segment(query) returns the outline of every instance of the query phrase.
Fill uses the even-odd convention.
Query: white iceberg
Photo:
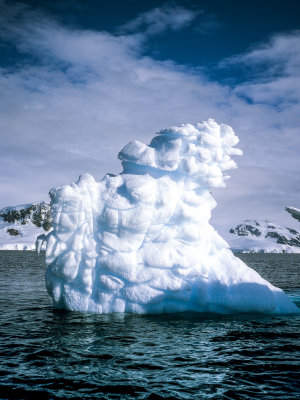
[[[224,187],[227,176],[222,172],[237,166],[230,156],[241,154],[240,150],[233,148],[239,141],[230,126],[217,124],[213,119],[194,125],[188,124],[163,130],[148,145],[134,141],[125,146],[118,155],[123,165],[123,172],[115,176],[108,173],[98,184],[90,174],[83,174],[76,183],[54,189],[50,192],[53,222],[53,231],[41,239],[47,241],[46,260],[48,267],[46,273],[46,285],[55,308],[102,313],[122,312],[141,313],[156,313],[189,311],[223,313],[257,312],[266,313],[297,313],[298,309],[281,290],[273,286],[232,254],[228,245],[209,223],[211,211],[217,204],[208,190],[212,187]]]

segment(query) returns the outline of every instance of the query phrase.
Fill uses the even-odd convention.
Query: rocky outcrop
[[[300,209],[299,209],[292,207],[285,207],[286,211],[290,213],[293,217],[294,218],[298,220],[299,222],[300,220]]]

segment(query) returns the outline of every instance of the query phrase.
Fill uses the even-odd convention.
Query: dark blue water
[[[0,399],[7,399],[234,399],[300,399],[300,370],[299,366],[300,352],[300,317],[275,317],[254,315],[248,316],[220,316],[188,314],[144,316],[132,315],[98,315],[54,311],[44,287],[45,260],[32,252],[1,251],[0,256],[1,290],[1,320]],[[274,284],[282,287],[300,306],[300,255],[249,254],[240,256]]]

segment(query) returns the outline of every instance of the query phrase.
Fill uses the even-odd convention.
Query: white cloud
[[[300,31],[295,31],[288,34],[278,34],[272,37],[268,41],[258,45],[246,53],[235,56],[225,60],[221,63],[221,67],[241,66],[255,72],[250,80],[238,86],[236,90],[236,93],[245,97],[256,103],[263,103],[282,108],[289,107],[299,103],[300,83],[299,84],[300,70]]]
[[[98,180],[107,172],[117,172],[122,169],[116,155],[122,146],[135,138],[148,143],[153,133],[164,127],[187,122],[194,123],[212,117],[221,122],[232,124],[241,139],[241,145],[245,154],[238,162],[240,169],[234,172],[227,189],[216,193],[220,204],[214,212],[216,221],[228,223],[234,214],[237,218],[246,218],[255,212],[260,217],[274,218],[279,222],[287,218],[283,207],[287,204],[295,205],[299,195],[295,187],[295,172],[299,171],[298,159],[299,139],[299,89],[295,82],[290,83],[294,101],[290,106],[278,108],[276,103],[258,99],[267,93],[264,84],[275,94],[275,88],[280,93],[280,79],[286,95],[288,84],[284,84],[284,79],[293,79],[291,75],[266,73],[258,80],[242,84],[233,89],[211,81],[204,75],[170,61],[161,62],[142,55],[141,35],[115,36],[106,32],[86,31],[63,26],[49,18],[31,12],[27,14],[22,10],[23,18],[11,16],[9,20],[14,20],[13,29],[2,31],[4,36],[13,40],[20,50],[31,54],[37,62],[28,61],[13,68],[0,70],[1,97],[0,102],[1,143],[0,154],[0,168],[2,175],[0,184],[1,206],[38,200],[45,197],[50,187],[74,181],[81,172],[91,172]],[[244,54],[233,62],[243,63],[248,54]],[[270,65],[277,62],[275,56]]]
[[[274,35],[267,41],[257,45],[251,50],[247,52],[228,59],[223,62],[223,64],[242,63],[252,66],[263,65],[265,69],[261,72],[267,76],[275,76],[276,74],[285,75],[300,75],[299,67],[300,63],[300,55],[299,51],[300,45],[300,31],[294,31],[287,34],[283,33]]]

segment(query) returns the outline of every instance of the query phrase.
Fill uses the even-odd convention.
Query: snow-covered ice
[[[234,146],[239,142],[231,127],[210,120],[193,125],[189,124],[161,130],[148,145],[133,140],[118,153],[123,166],[123,172],[117,175],[107,174],[99,183],[89,174],[82,175],[77,182],[54,189],[50,193],[54,230],[45,238],[47,242],[46,259],[48,266],[46,273],[46,285],[55,308],[102,313],[120,312],[151,313],[190,311],[224,313],[250,312],[273,313],[295,313],[299,310],[288,298],[283,291],[273,286],[233,255],[228,245],[209,223],[211,210],[217,205],[209,190],[213,187],[225,187],[226,171],[237,166],[230,156],[242,154]]]

